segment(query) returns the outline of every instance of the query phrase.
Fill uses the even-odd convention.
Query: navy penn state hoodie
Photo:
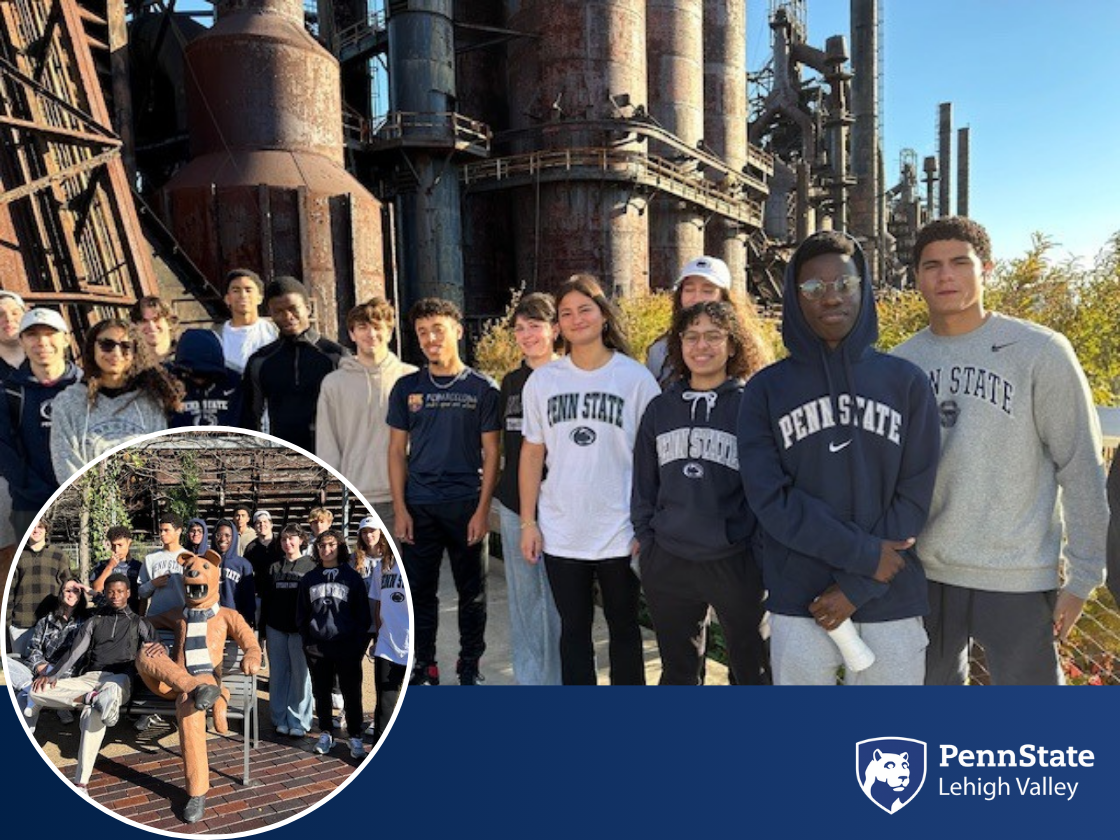
[[[714,560],[745,552],[755,521],[744,496],[739,464],[736,426],[743,389],[743,382],[730,378],[712,391],[694,391],[683,381],[676,381],[650,403],[642,418],[636,438],[630,519],[643,552],[654,542],[672,554],[695,561]]]
[[[833,351],[812,331],[801,310],[796,282],[802,249],[795,253],[785,275],[782,334],[790,356],[757,373],[746,385],[738,422],[739,461],[747,499],[759,522],[754,553],[762,568],[771,613],[808,617],[810,603],[835,582],[857,609],[852,619],[858,622],[887,621],[928,614],[927,582],[919,560],[912,550],[905,552],[906,565],[888,585],[874,580],[883,540],[901,541],[919,535],[928,515],[935,480],[940,442],[936,405],[927,379],[915,365],[874,350],[878,326],[869,270],[857,244],[854,261],[862,277],[860,308],[851,332]]]
[[[11,376],[0,395],[0,472],[8,481],[14,509],[18,511],[39,511],[59,486],[53,467],[49,442],[51,427],[51,404],[57,395],[80,379],[82,373],[73,362],[67,362],[62,376],[48,384],[40,383],[31,370],[30,363],[25,361]]]

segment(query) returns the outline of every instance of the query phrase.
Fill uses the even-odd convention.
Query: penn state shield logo
[[[927,744],[917,739],[898,737],[880,737],[856,742],[856,765],[857,779],[864,794],[879,807],[889,814],[895,813],[911,802],[923,786],[926,775]]]

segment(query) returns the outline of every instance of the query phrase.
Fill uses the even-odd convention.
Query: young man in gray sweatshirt
[[[941,457],[929,519],[916,544],[930,583],[926,684],[963,684],[967,677],[969,643],[974,640],[984,648],[992,684],[1055,684],[1062,681],[1055,640],[1066,638],[1094,589],[1103,582],[1108,513],[1099,422],[1084,373],[1067,338],[1045,327],[985,310],[982,285],[993,269],[989,236],[979,223],[951,216],[929,223],[919,234],[913,251],[917,285],[929,309],[930,326],[893,351],[926,371],[938,402],[942,437]]]

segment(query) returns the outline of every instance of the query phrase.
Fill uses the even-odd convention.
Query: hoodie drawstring
[[[706,404],[706,419],[710,420],[710,414],[718,399],[718,394],[714,391],[693,391],[689,390],[682,393],[683,400],[692,402],[690,418],[695,421],[696,406],[702,399]]]

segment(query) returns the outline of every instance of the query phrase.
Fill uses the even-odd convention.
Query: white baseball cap
[[[674,288],[678,287],[687,277],[698,276],[722,289],[729,290],[731,286],[731,278],[730,271],[726,263],[718,258],[707,256],[701,256],[690,261],[683,267],[679,275]]]
[[[359,531],[366,529],[371,529],[382,530],[382,524],[376,517],[368,516],[362,519],[359,524]]]
[[[22,308],[26,308],[26,304],[20,295],[12,291],[0,289],[0,299],[5,298],[10,299],[17,303]]]
[[[34,308],[27,311],[23,316],[20,323],[20,333],[36,326],[46,326],[63,333],[69,333],[70,331],[65,321],[59,313],[53,310],[44,308]]]
[[[252,520],[254,523],[264,519],[272,520],[271,514],[266,510],[258,510],[253,514]]]

